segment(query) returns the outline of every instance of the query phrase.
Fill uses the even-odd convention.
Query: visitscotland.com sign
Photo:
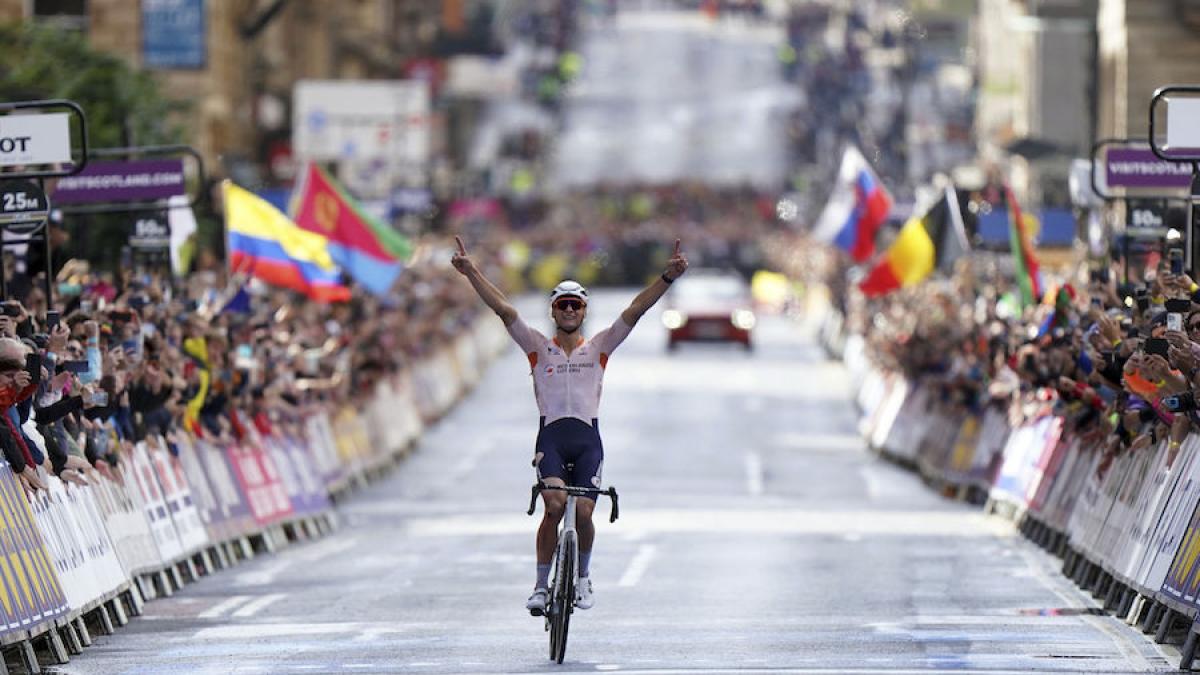
[[[1106,181],[1109,188],[1118,188],[1187,190],[1191,185],[1192,169],[1190,164],[1162,161],[1150,149],[1130,148],[1113,148],[1108,150],[1105,157]]]
[[[121,203],[165,200],[170,197],[185,194],[185,183],[182,159],[163,159],[159,160],[92,161],[78,174],[60,179],[53,194],[55,204],[63,205],[72,204]]]

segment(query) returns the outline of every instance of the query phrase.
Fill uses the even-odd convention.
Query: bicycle
[[[544,490],[559,490],[567,493],[567,500],[553,560],[554,567],[547,609],[544,614],[545,630],[549,633],[550,659],[562,664],[565,654],[570,617],[573,612],[578,575],[578,536],[576,530],[576,501],[578,497],[592,494],[609,496],[612,502],[610,522],[615,522],[619,515],[618,495],[614,487],[602,489],[567,486],[550,486],[540,482],[533,486],[528,515],[534,515],[538,496]]]

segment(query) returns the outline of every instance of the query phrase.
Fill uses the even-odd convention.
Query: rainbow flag
[[[411,256],[411,246],[407,239],[386,225],[378,222],[369,215],[316,164],[309,163],[292,205],[295,223],[302,229],[328,238],[330,257],[359,283],[378,296],[388,292],[403,268],[403,262]]]
[[[1022,307],[1037,303],[1043,295],[1043,290],[1038,263],[1026,227],[1026,223],[1011,188],[1004,186],[1004,192],[1008,206],[1010,226],[1009,232],[1010,244],[1014,267],[1014,272],[1018,286],[1021,291]]]
[[[875,237],[880,227],[885,223],[892,206],[892,199],[866,160],[858,150],[852,146],[847,148],[843,156],[838,178],[830,197],[813,231],[814,238],[825,243],[833,244],[848,252],[855,262],[861,263],[871,258],[875,252]]]
[[[270,284],[295,290],[318,302],[347,301],[350,297],[350,290],[341,283],[339,271],[329,255],[327,238],[300,229],[281,212],[261,198],[229,181],[222,184],[230,266],[234,272],[245,272]]]
[[[869,297],[876,297],[904,287],[912,286],[924,280],[936,269],[947,271],[969,248],[956,194],[953,188],[946,188],[941,198],[921,216],[911,218],[903,227],[889,248],[860,283],[860,290]]]

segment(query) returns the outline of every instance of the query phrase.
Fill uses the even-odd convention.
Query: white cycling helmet
[[[570,280],[564,280],[555,287],[552,292],[550,298],[550,303],[552,304],[561,297],[575,297],[581,299],[586,305],[588,298],[588,293],[586,288],[577,282]]]

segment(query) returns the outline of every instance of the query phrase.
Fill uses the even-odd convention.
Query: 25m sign
[[[49,210],[48,200],[44,192],[37,183],[27,180],[6,180],[0,182],[0,225],[23,223],[39,223],[47,217]]]

